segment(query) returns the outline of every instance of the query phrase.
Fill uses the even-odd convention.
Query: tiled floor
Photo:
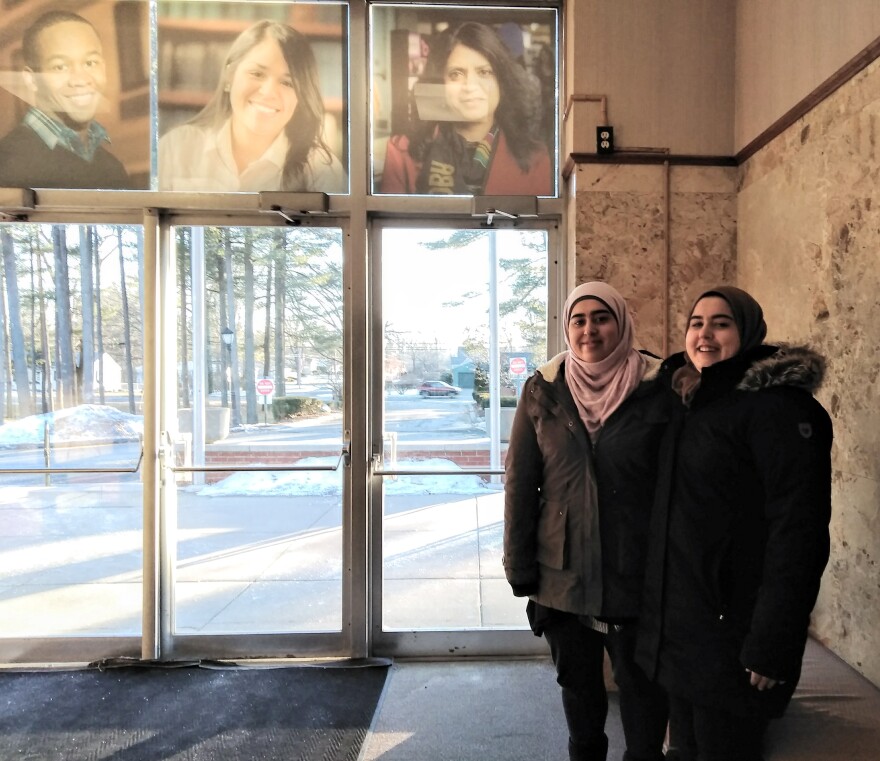
[[[566,758],[567,731],[554,670],[547,658],[504,661],[449,662],[396,662],[390,670],[384,694],[370,732],[359,757],[359,761],[562,761]],[[614,735],[618,726],[616,700],[612,695],[608,725],[612,737],[608,759],[619,759],[622,754],[622,740]]]
[[[506,659],[441,662],[396,661],[390,670],[384,693],[358,761],[566,761],[567,732],[555,672],[548,659]],[[880,744],[880,691],[816,641],[808,642],[802,678],[786,716],[771,723],[765,747],[765,761],[876,761]],[[616,694],[611,685],[606,733],[609,738],[608,761],[618,761],[625,752]]]

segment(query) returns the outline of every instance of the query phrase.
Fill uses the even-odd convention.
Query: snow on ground
[[[97,441],[104,442],[137,441],[143,434],[143,419],[108,406],[83,405],[50,413],[35,415],[0,426],[0,450],[29,446],[42,446],[47,425],[52,443]],[[209,485],[187,487],[202,496],[239,496],[251,494],[265,496],[338,496],[341,492],[342,469],[317,471],[264,471],[235,473],[220,481]],[[479,477],[462,471],[461,475],[424,475],[385,477],[384,485],[386,495],[443,494],[472,494],[498,490]],[[411,469],[453,471],[462,470],[456,463],[441,457],[422,460],[397,460],[394,470]],[[333,467],[338,463],[338,456],[303,458],[296,465],[308,467]]]
[[[47,426],[52,444],[74,442],[85,442],[98,441],[103,442],[136,441],[143,436],[143,416],[129,414],[108,406],[96,405],[81,405],[48,413],[36,415],[9,422],[0,427],[0,448],[14,448],[26,446],[42,446]]]
[[[236,473],[214,484],[188,487],[201,496],[238,496],[257,493],[262,496],[338,496],[341,492],[341,470],[333,471],[289,471],[243,472]],[[463,473],[459,475],[424,475],[385,477],[384,484],[386,495],[443,494],[472,494],[495,490],[479,476]],[[422,470],[433,469],[447,471],[461,469],[454,462],[438,457],[424,460],[397,460],[395,471],[409,468]],[[313,457],[299,460],[296,466],[334,466],[339,459],[335,457]]]

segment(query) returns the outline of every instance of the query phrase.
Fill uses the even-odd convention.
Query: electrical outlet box
[[[598,154],[609,154],[614,152],[613,126],[596,126],[596,149]]]

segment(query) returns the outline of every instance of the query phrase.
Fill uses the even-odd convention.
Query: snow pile
[[[111,407],[91,404],[64,409],[54,412],[31,416],[0,426],[0,448],[18,448],[28,446],[42,446],[47,426],[51,444],[74,443],[138,441],[143,435],[143,417],[122,412]]]
[[[341,469],[336,471],[265,471],[236,473],[214,484],[189,487],[201,496],[238,496],[250,494],[259,494],[263,496],[337,496],[341,494],[342,474]],[[483,493],[491,489],[480,476],[463,473],[459,475],[427,475],[384,477],[385,495],[442,494],[468,494]],[[433,469],[448,471],[461,469],[454,462],[444,459],[432,458],[424,460],[399,460],[394,469],[401,470],[410,468],[422,470]],[[297,466],[311,467],[322,466],[335,466],[338,457],[311,457],[298,461]]]

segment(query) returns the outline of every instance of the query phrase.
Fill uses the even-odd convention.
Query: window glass
[[[502,469],[514,416],[525,378],[546,360],[548,237],[542,230],[428,229],[384,229],[382,239],[382,316],[384,355],[383,468],[397,473],[383,477],[382,530],[382,630],[524,628],[523,602],[511,595],[501,560],[504,495],[500,476],[471,472],[480,469]],[[430,288],[412,287],[424,272],[430,272]]]
[[[140,635],[143,571],[143,493],[140,470],[143,432],[142,229],[123,225],[22,225],[0,225],[0,246],[3,256],[0,313],[2,348],[0,374],[0,637]]]
[[[177,472],[175,630],[179,634],[209,634],[338,631],[342,629],[343,553],[342,531],[343,353],[342,230],[337,228],[183,227],[176,228],[178,273],[177,430],[174,437],[177,465],[223,467],[223,471]]]

